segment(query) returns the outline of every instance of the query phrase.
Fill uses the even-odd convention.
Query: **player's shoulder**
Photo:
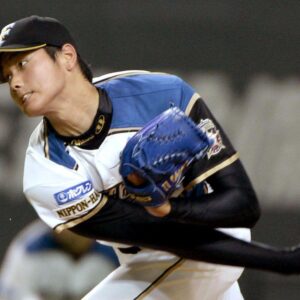
[[[164,72],[156,72],[144,70],[124,70],[126,71],[121,71],[109,73],[96,77],[93,78],[93,83],[96,85],[100,85],[109,82],[118,80],[122,81],[123,80],[138,80],[145,79],[151,81],[151,80],[156,81],[168,82],[172,83],[177,82],[181,82],[182,80],[178,75],[172,74]]]
[[[124,96],[133,94],[150,93],[155,91],[180,88],[183,83],[183,81],[179,76],[172,74],[160,72],[153,72],[142,70],[130,70],[126,71],[122,71],[107,74],[94,78],[93,82],[97,87],[101,87],[109,91],[111,96]]]

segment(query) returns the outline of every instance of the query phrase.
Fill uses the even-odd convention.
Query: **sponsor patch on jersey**
[[[224,144],[223,143],[221,135],[219,131],[211,119],[201,119],[199,125],[207,134],[209,138],[213,140],[213,143],[210,149],[207,153],[207,158],[209,159],[213,156],[218,154],[222,149],[226,148]]]
[[[99,192],[95,191],[92,193],[87,197],[78,202],[60,209],[56,210],[57,216],[61,219],[68,219],[66,218],[77,216],[82,214],[93,208],[98,201],[101,200],[101,195]]]
[[[59,192],[54,194],[54,197],[58,205],[62,205],[72,201],[74,201],[80,198],[81,198],[92,190],[92,185],[91,181],[86,181],[79,184]]]

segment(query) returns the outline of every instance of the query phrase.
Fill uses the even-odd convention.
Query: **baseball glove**
[[[159,115],[147,124],[128,141],[122,153],[121,158],[120,173],[124,181],[126,189],[128,193],[128,198],[144,206],[153,207],[159,206],[166,202],[173,194],[181,188],[184,175],[193,161],[199,159],[204,158],[211,144],[211,142],[205,132],[198,126],[177,107],[172,107]],[[143,183],[139,185],[134,184],[127,179],[130,174],[138,175],[142,179]]]

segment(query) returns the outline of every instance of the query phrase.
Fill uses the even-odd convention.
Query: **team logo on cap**
[[[0,34],[0,46],[2,46],[2,45],[7,38],[12,28],[14,27],[15,23],[11,23],[11,24],[6,25],[2,30]]]

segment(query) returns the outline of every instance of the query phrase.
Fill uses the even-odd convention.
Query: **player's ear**
[[[64,65],[68,71],[70,71],[76,66],[77,60],[77,53],[75,48],[70,44],[64,44],[62,48],[61,49],[61,58]]]

